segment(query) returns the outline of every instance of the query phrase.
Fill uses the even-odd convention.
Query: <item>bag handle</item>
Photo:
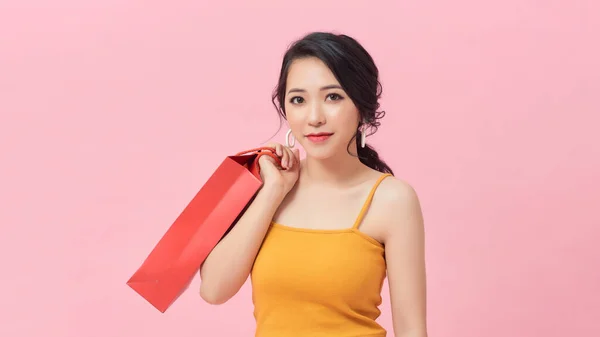
[[[277,165],[281,167],[281,157],[277,156],[275,148],[267,147],[260,147],[237,153],[236,156],[251,155],[256,155],[253,161],[252,165],[250,165],[250,171],[258,177],[260,174],[260,166],[258,163],[259,158],[264,155],[267,155],[274,159]]]
[[[260,148],[256,148],[252,149],[237,153],[236,156],[240,156],[250,154],[258,154],[264,151],[268,151],[272,153],[273,154],[275,154],[276,151],[275,148],[269,147],[258,147]]]

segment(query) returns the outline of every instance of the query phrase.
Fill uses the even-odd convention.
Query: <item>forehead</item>
[[[320,59],[314,57],[304,58],[294,60],[289,69],[287,80],[287,88],[296,87],[300,87],[304,89],[319,88],[326,85],[339,84],[332,72]]]

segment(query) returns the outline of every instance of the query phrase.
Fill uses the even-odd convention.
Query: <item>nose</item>
[[[308,122],[310,126],[317,127],[323,125],[326,121],[325,115],[319,102],[315,102],[311,105],[308,117]]]

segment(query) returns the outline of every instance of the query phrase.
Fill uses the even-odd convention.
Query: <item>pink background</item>
[[[378,134],[369,139],[402,178],[411,182],[420,194],[427,224],[427,241],[430,336],[493,337],[600,336],[600,145],[599,60],[600,3],[596,1],[470,0],[442,1],[263,1],[241,2],[107,0],[90,2],[70,0],[51,1],[5,0],[0,6],[0,170],[2,298],[0,336],[78,337],[252,336],[253,323],[249,283],[226,305],[213,307],[203,303],[198,295],[198,278],[165,315],[158,312],[124,284],[129,277],[224,156],[266,142],[278,129],[278,121],[270,100],[284,50],[292,40],[311,30],[337,30],[357,37],[374,56],[380,68],[385,92],[382,106],[388,113]],[[381,320],[392,336],[387,287]],[[285,125],[274,139],[282,142]]]

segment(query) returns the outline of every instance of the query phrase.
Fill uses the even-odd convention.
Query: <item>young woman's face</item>
[[[301,144],[309,156],[324,159],[342,153],[346,154],[350,140],[355,136],[358,127],[360,116],[357,108],[342,88],[329,68],[318,58],[310,57],[295,60],[290,67],[287,79],[285,98],[285,110],[288,123],[297,142]]]

